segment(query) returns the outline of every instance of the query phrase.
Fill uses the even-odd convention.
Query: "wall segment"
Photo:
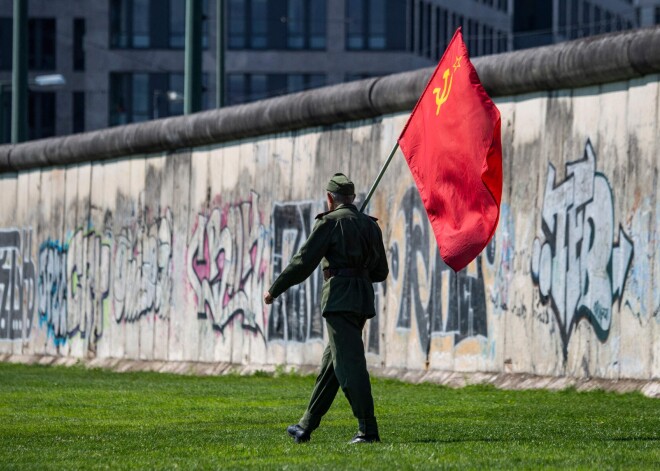
[[[403,126],[419,91],[430,71],[419,71],[211,112],[0,149],[2,201],[0,208],[0,353],[12,354],[178,361],[225,362],[247,365],[316,365],[323,349],[324,328],[318,305],[321,282],[319,273],[278,299],[272,307],[262,305],[261,294],[306,238],[316,213],[323,209],[324,184],[335,171],[347,172],[365,194]],[[378,316],[368,324],[364,342],[372,366],[421,370],[528,373],[555,376],[656,379],[660,376],[660,213],[659,187],[660,115],[660,29],[656,28],[481,59],[477,66],[501,111],[505,179],[500,223],[493,241],[473,263],[457,274],[443,264],[404,158],[397,156],[367,210],[381,220],[391,271],[390,279],[376,286]],[[558,72],[541,82],[550,61]],[[515,88],[505,77],[520,69]],[[251,132],[240,120],[255,124]]]

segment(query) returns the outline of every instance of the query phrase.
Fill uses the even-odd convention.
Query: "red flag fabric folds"
[[[397,141],[406,159],[426,210],[437,241],[442,259],[455,271],[463,269],[485,248],[496,230],[499,218],[502,184],[502,161],[500,113],[484,89],[471,62],[459,28],[454,35]]]

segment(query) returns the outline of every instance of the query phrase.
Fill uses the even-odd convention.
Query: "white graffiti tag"
[[[583,159],[566,164],[566,180],[555,187],[556,170],[549,164],[542,213],[542,230],[546,240],[538,238],[534,241],[531,265],[532,279],[538,286],[543,301],[551,303],[561,330],[565,349],[574,325],[582,317],[588,318],[600,339],[605,340],[609,333],[614,301],[621,298],[633,254],[633,243],[619,226],[618,243],[613,242],[615,226],[613,193],[608,181],[603,174],[596,172],[596,157],[589,139],[585,147]]]
[[[116,238],[113,272],[113,299],[114,313],[116,321],[134,322],[152,311],[161,318],[167,318],[167,310],[162,308],[169,304],[171,289],[173,217],[169,207],[163,217],[150,225],[138,225],[136,229],[123,228]]]

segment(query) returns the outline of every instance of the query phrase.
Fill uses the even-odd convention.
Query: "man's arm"
[[[370,269],[369,275],[372,282],[382,282],[387,278],[389,271],[386,254],[383,241],[382,232],[377,223],[374,223],[376,235],[374,242],[375,248],[378,258],[374,268]]]
[[[288,266],[282,272],[273,283],[270,288],[264,295],[264,303],[271,304],[273,300],[290,287],[303,281],[309,277],[318,266],[327,251],[329,246],[332,227],[333,225],[331,221],[320,220],[316,223],[312,232],[306,241],[295,256],[291,260]]]

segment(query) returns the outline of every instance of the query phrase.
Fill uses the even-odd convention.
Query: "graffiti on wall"
[[[89,346],[93,346],[103,333],[104,314],[107,310],[107,299],[109,294],[110,272],[110,234],[103,236],[92,230],[85,231],[78,229],[64,244],[54,240],[48,240],[41,245],[39,252],[38,295],[38,311],[41,324],[46,326],[56,345],[62,345],[70,338],[77,334],[90,340]]]
[[[651,316],[660,322],[660,282],[660,263],[654,263],[654,255],[660,253],[660,201],[655,201],[655,207],[651,196],[635,198],[632,217],[628,221],[634,248],[634,258],[626,284],[626,290],[623,305],[626,311],[639,320],[640,324],[644,324]]]
[[[92,229],[84,230],[78,229],[64,241],[49,239],[42,244],[39,251],[38,286],[38,310],[40,323],[47,326],[48,333],[56,345],[62,345],[69,339],[77,335],[89,341],[89,348],[93,350],[97,340],[103,335],[103,323],[112,308],[116,322],[135,322],[148,313],[153,313],[163,318],[167,311],[162,307],[169,304],[171,289],[173,223],[171,211],[167,209],[163,217],[158,218],[151,224],[138,224],[130,228],[124,226],[116,237],[108,230],[104,234]]]
[[[113,308],[116,321],[135,322],[149,313],[154,313],[162,319],[167,318],[168,312],[165,306],[169,305],[171,292],[173,221],[171,210],[167,208],[163,217],[158,218],[151,224],[138,224],[133,228],[124,227],[115,238],[112,285],[113,285]]]
[[[514,269],[513,265],[515,246],[515,233],[512,213],[508,204],[502,203],[500,210],[500,217],[497,231],[484,251],[487,270],[484,274],[488,297],[493,306],[493,314],[499,314],[509,310],[510,304],[509,293]]]
[[[320,302],[323,279],[321,270],[318,269],[302,283],[292,287],[274,301],[269,320],[268,339],[302,342],[312,339],[321,339],[323,335],[323,321],[320,309]],[[272,218],[273,230],[273,243],[272,262],[273,268],[272,279],[275,280],[283,270],[311,233],[313,227],[315,215],[323,208],[321,203],[307,201],[275,204],[273,210]]]
[[[390,247],[391,259],[391,283],[398,292],[399,303],[396,326],[400,329],[411,329],[413,317],[416,322],[419,341],[422,351],[429,352],[431,335],[435,333],[440,333],[453,335],[455,344],[468,337],[487,336],[486,301],[482,261],[482,254],[465,269],[456,273],[442,261],[419,194],[415,187],[411,187],[405,193],[400,204],[399,217],[403,219],[403,237],[395,237]]]
[[[265,313],[262,301],[267,263],[266,253],[267,235],[258,210],[259,196],[254,191],[246,201],[214,208],[209,215],[199,214],[188,249],[187,262],[188,277],[197,301],[196,310],[199,319],[208,319],[214,330],[221,332],[238,316],[241,320],[241,326],[245,329],[265,335]]]
[[[556,185],[556,169],[549,163],[542,212],[542,236],[534,240],[532,252],[531,273],[533,281],[538,287],[543,303],[550,303],[560,328],[565,353],[574,325],[582,318],[588,319],[599,338],[603,341],[607,338],[612,320],[614,302],[621,299],[633,256],[633,244],[620,225],[618,231],[618,243],[613,242],[615,234],[613,193],[607,178],[596,170],[596,156],[591,143],[587,139],[582,160],[566,163],[566,179]]]
[[[9,229],[0,231],[0,339],[7,340],[14,340],[27,339],[31,329],[35,305],[36,287],[36,275],[35,268],[30,256],[32,235],[31,229]]]

